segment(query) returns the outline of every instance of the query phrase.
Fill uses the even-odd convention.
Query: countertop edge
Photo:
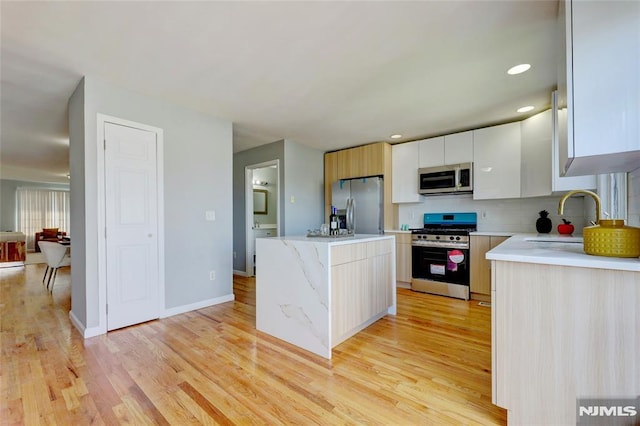
[[[605,269],[635,272],[640,272],[640,258],[612,258],[585,254],[582,250],[582,245],[574,243],[557,243],[525,241],[525,238],[536,238],[538,234],[517,234],[486,253],[486,259],[491,260],[525,263],[541,264],[598,269]]]
[[[469,233],[470,236],[492,236],[507,237],[511,237],[515,235],[520,234],[519,232],[514,232],[494,231],[474,231]]]
[[[303,235],[262,238],[258,238],[259,240],[274,241],[287,241],[299,243],[325,244],[331,246],[352,244],[373,241],[387,239],[395,239],[395,236],[391,235],[377,234],[357,234],[353,237],[349,238],[336,238],[338,239],[315,237],[307,237]]]

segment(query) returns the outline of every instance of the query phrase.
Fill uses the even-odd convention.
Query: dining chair
[[[67,247],[59,243],[53,242],[40,241],[38,243],[41,251],[44,255],[47,266],[43,280],[43,284],[48,272],[47,288],[51,292],[53,291],[53,287],[57,273],[57,270],[61,267],[71,265],[71,257],[67,253]]]

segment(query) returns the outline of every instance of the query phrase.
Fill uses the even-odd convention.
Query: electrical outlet
[[[236,259],[237,257],[237,252],[235,251],[233,251],[233,258]]]
[[[217,271],[213,270],[211,271],[210,272],[210,280],[213,281],[216,279],[216,272]]]
[[[295,203],[295,196],[293,195],[291,195],[290,199],[290,203],[293,203],[291,204]]]
[[[207,210],[205,216],[207,221],[215,221],[215,210]]]

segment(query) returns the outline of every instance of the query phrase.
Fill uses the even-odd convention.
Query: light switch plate
[[[209,221],[215,221],[215,211],[213,210],[208,210],[210,211],[206,211],[206,220]]]

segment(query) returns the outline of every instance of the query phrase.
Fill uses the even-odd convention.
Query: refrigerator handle
[[[351,207],[351,198],[347,198],[346,205],[345,220],[346,218],[346,227],[347,231],[350,231],[351,227],[351,219],[350,215]]]
[[[353,233],[355,233],[355,210],[356,206],[355,199],[353,198],[349,198],[348,200],[347,215],[347,229]]]

